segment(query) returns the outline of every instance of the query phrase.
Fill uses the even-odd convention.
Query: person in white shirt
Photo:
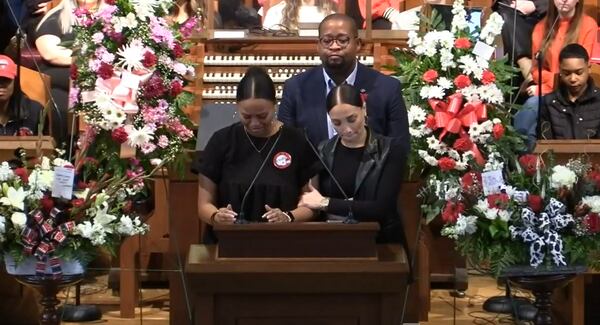
[[[298,30],[298,23],[319,23],[328,15],[337,11],[337,4],[332,0],[284,0],[269,8],[264,16],[263,23],[263,28],[277,30],[281,29]]]

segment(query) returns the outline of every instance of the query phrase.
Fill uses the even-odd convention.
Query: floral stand
[[[36,266],[37,260],[33,257],[28,258],[17,264],[11,256],[5,254],[4,259],[6,266],[7,273],[14,275],[17,281],[22,284],[33,288],[39,292],[42,296],[40,303],[43,308],[40,318],[40,324],[45,325],[56,325],[60,324],[61,317],[58,315],[56,307],[60,302],[56,296],[59,290],[65,287],[75,285],[83,279],[83,266],[77,261],[59,261],[63,272],[61,275],[53,275],[49,265],[46,271],[47,275],[36,275]]]
[[[511,267],[506,270],[504,275],[507,277],[509,281],[524,289],[531,291],[535,297],[535,302],[534,304],[538,311],[533,322],[536,325],[552,325],[552,295],[555,289],[561,288],[569,283],[579,274],[585,272],[586,268],[582,266],[542,268],[538,269],[528,266],[521,267]]]

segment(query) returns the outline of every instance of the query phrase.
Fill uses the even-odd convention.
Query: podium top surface
[[[377,245],[378,254],[376,260],[350,259],[331,259],[307,260],[285,258],[269,259],[253,259],[246,261],[234,259],[218,259],[216,245],[197,245],[191,245],[186,265],[185,272],[198,274],[223,273],[237,274],[250,273],[262,273],[266,272],[273,273],[342,273],[379,272],[383,273],[394,272],[408,272],[408,261],[401,245],[395,244]]]
[[[533,153],[543,153],[547,152],[552,151],[556,153],[600,153],[600,140],[595,139],[591,140],[539,140],[536,142],[536,146]]]
[[[354,224],[344,224],[340,222],[298,222],[296,223],[259,223],[237,224],[218,224],[212,227],[216,232],[229,231],[238,232],[257,231],[270,232],[293,231],[297,232],[304,231],[327,232],[343,230],[348,232],[379,231],[379,224],[375,222],[365,222]]]

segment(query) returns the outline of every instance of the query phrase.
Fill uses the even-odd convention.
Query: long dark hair
[[[265,70],[259,67],[249,67],[244,76],[239,83],[237,87],[236,100],[239,102],[244,100],[253,98],[258,99],[265,99],[275,103],[276,101],[274,84],[272,80]]]
[[[542,39],[545,40],[549,34],[552,34],[546,46],[540,50],[544,61],[544,65],[551,65],[547,58],[548,58],[545,54],[555,40],[555,36],[559,26],[559,24],[555,24],[554,29],[550,30],[555,20],[559,14],[558,9],[554,3],[548,5],[548,9],[547,14],[543,23],[544,25],[544,35]],[[562,47],[569,44],[578,42],[579,35],[579,31],[583,15],[583,1],[581,0],[576,3],[574,16],[570,18],[569,26],[566,33],[564,42]]]
[[[327,97],[326,102],[328,112],[335,106],[341,104],[347,104],[359,107],[363,107],[363,102],[360,90],[353,86],[348,84],[342,84],[337,86],[331,90]]]

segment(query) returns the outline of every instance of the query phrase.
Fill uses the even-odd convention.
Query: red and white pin
[[[273,160],[273,166],[279,169],[285,169],[290,166],[292,162],[292,158],[290,154],[286,152],[279,152],[274,155]]]

